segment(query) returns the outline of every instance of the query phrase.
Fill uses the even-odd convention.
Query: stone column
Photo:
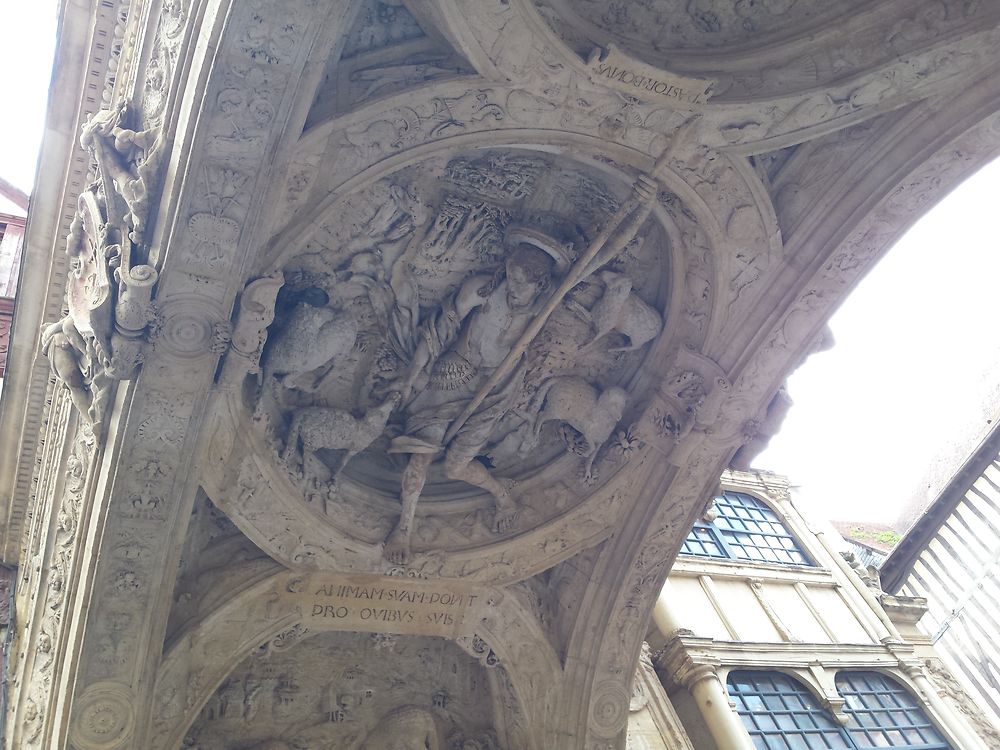
[[[673,591],[668,578],[664,583],[654,606],[652,618],[657,628],[664,638],[668,639],[675,633],[684,628],[672,606]]]
[[[660,661],[661,667],[665,667],[674,682],[683,686],[691,693],[719,750],[753,750],[753,743],[740,718],[731,707],[728,694],[718,675],[718,663],[694,661],[687,651],[681,637],[692,633],[683,626],[682,621],[672,604],[673,595],[667,580],[654,607],[653,619],[656,626],[668,641]]]
[[[913,682],[923,696],[925,703],[930,706],[932,718],[937,719],[940,728],[948,735],[948,739],[964,750],[987,750],[987,747],[977,734],[969,728],[965,721],[946,704],[929,678],[922,664],[918,662],[901,662],[902,669]]]
[[[699,664],[687,669],[682,682],[692,695],[719,750],[753,750],[753,743],[741,719],[731,706],[728,694],[718,674],[717,666],[709,664]]]

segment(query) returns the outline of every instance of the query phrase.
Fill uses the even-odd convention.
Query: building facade
[[[0,385],[6,369],[10,330],[22,256],[28,205],[28,196],[0,177]]]
[[[996,739],[962,713],[972,698],[949,693],[940,655],[915,624],[928,608],[926,598],[886,595],[865,567],[848,562],[854,555],[828,521],[807,520],[791,498],[785,478],[767,473],[726,472],[721,490],[686,540],[653,613],[652,660],[687,736],[696,748],[865,748],[876,747],[937,748],[993,748]],[[673,747],[647,739],[636,748]]]
[[[625,746],[641,644],[668,571],[733,456],[744,466],[780,421],[785,376],[824,341],[824,322],[865,271],[930,204],[1000,151],[1000,5],[952,0],[610,3],[512,0],[111,0],[63,3],[53,94],[30,216],[0,417],[1,559],[19,568],[7,745],[30,748],[500,748],[609,750]],[[805,596],[792,583],[724,584],[759,609],[774,590],[804,602],[840,596],[822,575],[805,576]],[[647,701],[646,727],[670,725],[669,701]],[[870,607],[857,632],[890,627]],[[753,638],[781,632],[765,610]]]
[[[993,429],[971,454],[939,495],[914,522],[898,546],[882,566],[881,573],[886,590],[903,595],[925,597],[929,608],[919,625],[943,658],[945,675],[952,675],[949,689],[969,692],[976,699],[965,704],[972,720],[987,728],[994,744],[1000,743],[1000,651],[997,647],[997,637],[1000,633],[1000,585],[997,566],[1000,556],[1000,433]]]

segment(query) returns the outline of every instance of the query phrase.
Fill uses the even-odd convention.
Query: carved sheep
[[[599,449],[607,441],[623,414],[627,398],[626,392],[620,387],[609,387],[602,392],[581,378],[573,376],[553,378],[543,383],[533,400],[532,406],[538,413],[534,426],[534,436],[536,441],[545,423],[556,420],[567,424],[580,434],[580,441],[567,443],[567,449],[586,458],[585,476],[589,481],[593,476],[593,464]]]
[[[629,345],[610,349],[611,352],[636,350],[656,337],[662,328],[662,319],[658,312],[632,292],[632,282],[626,275],[608,271],[604,271],[598,274],[606,287],[602,296],[594,305],[587,316],[595,332],[591,341],[581,347],[581,351],[588,350],[609,333],[615,331],[627,337]]]
[[[363,418],[357,418],[345,410],[329,407],[307,407],[296,409],[292,412],[292,419],[282,457],[287,462],[295,455],[301,442],[303,462],[307,455],[314,456],[317,451],[323,449],[345,450],[345,454],[331,479],[334,480],[356,454],[364,450],[382,434],[389,416],[400,400],[399,393],[392,393],[383,403],[368,410]]]
[[[347,356],[354,347],[358,332],[358,324],[351,312],[335,310],[309,301],[297,305],[289,315],[283,326],[269,341],[265,378],[272,376],[284,376],[284,387],[314,390],[337,361]],[[301,385],[299,381],[312,372],[314,376],[310,382]]]

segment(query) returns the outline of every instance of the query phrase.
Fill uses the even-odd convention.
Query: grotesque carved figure
[[[383,718],[362,743],[359,750],[442,750],[439,734],[432,715],[424,709],[414,706],[407,706],[398,709]]]
[[[578,434],[578,438],[567,440],[567,450],[585,457],[585,478],[590,479],[593,475],[593,464],[598,451],[610,436],[623,414],[627,398],[625,391],[618,387],[610,387],[601,392],[579,377],[563,377],[550,379],[541,386],[533,403],[533,409],[538,411],[534,426],[534,436],[536,441],[545,423],[555,420],[561,421],[573,428]]]

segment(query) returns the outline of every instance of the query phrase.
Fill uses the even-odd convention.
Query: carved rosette
[[[600,737],[612,738],[617,736],[625,729],[627,724],[631,697],[621,680],[610,679],[596,685],[590,707],[590,725],[594,733]]]
[[[91,684],[82,695],[77,698],[76,719],[71,729],[71,743],[80,750],[109,750],[122,746],[132,732],[135,724],[135,712],[132,695],[126,685],[113,682],[100,682]]]

